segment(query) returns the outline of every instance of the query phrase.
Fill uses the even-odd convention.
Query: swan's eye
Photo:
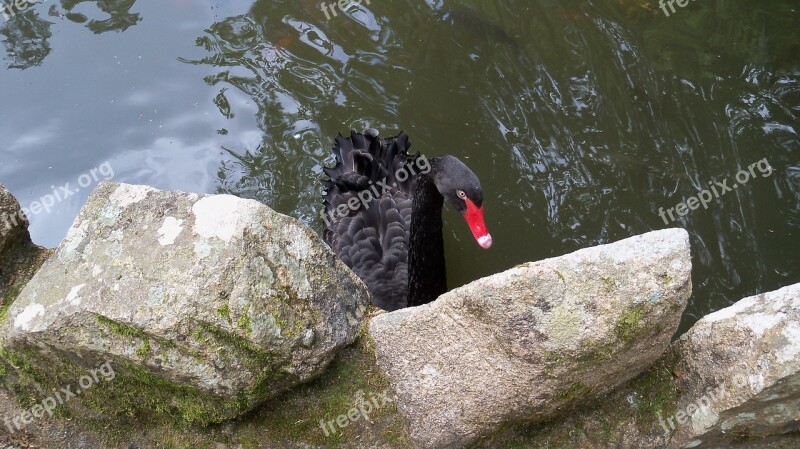
[[[457,190],[457,196],[462,199],[466,199],[467,197],[465,192],[461,190]]]

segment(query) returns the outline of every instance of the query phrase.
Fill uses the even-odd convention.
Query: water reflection
[[[770,30],[791,28],[778,23],[798,17],[741,2],[704,4],[666,19],[658,11],[639,2],[528,2],[512,0],[493,5],[444,2],[363,5],[328,21],[310,2],[257,2],[249,13],[216,22],[197,42],[209,56],[185,62],[217,68],[205,81],[221,88],[215,102],[224,118],[234,116],[224,90],[230,86],[253,101],[262,139],[249,147],[226,147],[232,159],[220,167],[220,191],[259,199],[315,225],[319,200],[316,179],[320,165],[329,162],[329,138],[338,132],[370,125],[393,131],[405,127],[428,154],[452,153],[469,162],[488,186],[488,219],[506,217],[499,223],[500,245],[488,256],[471,253],[456,219],[448,229],[447,252],[458,254],[448,276],[459,284],[523,261],[546,257],[664,227],[656,211],[694,194],[708,182],[734,175],[739,168],[767,156],[779,173],[714,203],[709,211],[694,212],[675,223],[690,230],[694,249],[696,296],[704,299],[690,306],[687,322],[749,293],[788,284],[798,258],[780,259],[765,250],[765,235],[796,232],[798,201],[780,193],[797,191],[797,175],[788,152],[797,149],[797,100],[800,89],[795,55],[800,37],[795,28],[784,36],[770,36]]]
[[[7,68],[23,70],[33,66],[39,66],[51,51],[49,40],[52,36],[50,28],[52,23],[42,19],[34,10],[28,10],[18,14],[0,26],[0,36],[4,36],[3,42],[8,61]]]
[[[40,18],[38,13],[39,3],[32,7],[9,18],[4,24],[0,25],[0,36],[4,37],[3,42],[9,61],[8,68],[22,70],[35,66],[39,66],[51,51],[49,40],[52,36],[51,28],[53,22]],[[129,12],[137,0],[61,0],[61,6],[63,10],[54,4],[49,7],[49,17],[64,18],[72,22],[81,24],[86,23],[86,27],[97,34],[113,31],[121,32],[138,23],[142,20],[139,14]],[[73,11],[77,6],[85,3],[90,3],[111,17],[102,20],[90,19],[83,13]]]
[[[56,15],[63,17],[72,22],[81,24],[86,23],[86,27],[97,34],[113,31],[121,32],[138,23],[142,20],[141,16],[137,13],[129,12],[136,2],[136,0],[61,0],[61,5],[63,11],[58,9],[56,5],[51,6],[50,11],[50,15]],[[101,20],[95,19],[90,19],[84,13],[74,11],[80,4],[94,4],[101,11],[110,17]]]
[[[326,113],[326,105],[343,104],[346,91],[338,71],[353,58],[344,48],[330,45],[325,29],[311,24],[308,13],[322,15],[321,11],[309,8],[310,4],[298,3],[287,12],[284,4],[281,16],[276,2],[259,2],[250,14],[226,18],[214,24],[197,41],[197,45],[211,54],[201,59],[180,59],[190,64],[205,65],[220,68],[214,74],[204,77],[209,86],[226,85],[247,96],[256,109],[255,116],[259,128],[264,131],[263,139],[245,146],[225,147],[232,159],[220,166],[220,191],[258,199],[308,221],[312,220],[317,208],[316,178],[320,162],[327,156],[325,148],[329,145],[319,131],[318,123]],[[214,100],[222,116],[229,120],[238,114],[223,87]],[[305,54],[297,57],[292,51]]]
[[[797,160],[800,105],[800,16],[792,0],[755,5],[745,0],[694,3],[668,17],[639,0],[505,0],[500,2],[378,1],[356,5],[328,20],[316,0],[209,1],[185,0],[154,5],[140,1],[64,1],[50,8],[50,22],[37,17],[38,7],[0,26],[10,63],[16,68],[40,66],[50,52],[51,29],[86,27],[95,33],[130,30],[121,38],[89,36],[121,47],[103,53],[89,70],[107,70],[109,80],[124,80],[100,93],[92,83],[71,97],[70,106],[92,98],[94,120],[107,119],[102,125],[87,124],[81,135],[63,139],[78,153],[101,142],[120,167],[121,180],[189,190],[198,178],[211,191],[258,199],[319,229],[321,165],[331,163],[331,138],[340,132],[374,126],[387,134],[408,130],[415,150],[433,156],[450,153],[465,161],[481,179],[486,193],[486,218],[496,240],[491,252],[478,249],[460,217],[448,211],[445,241],[451,287],[519,264],[665,227],[657,212],[695,194],[709,182],[733,176],[740,168],[766,157],[776,170],[771,177],[757,180],[674,223],[692,234],[695,294],[683,324],[747,295],[800,281],[800,256],[792,250],[800,225],[800,164]],[[138,59],[144,34],[155,35],[164,46]],[[61,135],[78,108],[42,116],[41,124],[64,120]],[[62,41],[69,62],[74,65],[84,55]],[[15,117],[29,105],[19,99],[3,117]],[[154,70],[147,58],[168,60]],[[59,76],[56,65],[43,75]]]

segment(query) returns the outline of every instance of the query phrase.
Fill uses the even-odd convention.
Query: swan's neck
[[[447,290],[446,283],[446,273],[442,227],[442,217],[443,197],[438,191],[433,180],[433,172],[419,175],[413,197],[409,244],[408,271],[409,290],[408,299],[408,306],[415,306],[431,302]]]

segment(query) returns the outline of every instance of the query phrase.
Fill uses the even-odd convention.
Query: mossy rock
[[[0,325],[0,338],[9,353],[33,352],[32,363],[42,368],[65,359],[86,372],[108,359],[124,380],[106,388],[109,411],[120,410],[129,416],[146,417],[154,410],[188,423],[202,425],[236,418],[288,389],[317,377],[341,349],[354,342],[369,296],[366,286],[338,259],[320,237],[296,219],[279,214],[260,203],[231,196],[159,191],[150,187],[103,183],[94,191],[62,243],[29,282],[9,309],[0,308],[0,316],[9,316]],[[58,385],[75,381],[63,373],[52,381]]]

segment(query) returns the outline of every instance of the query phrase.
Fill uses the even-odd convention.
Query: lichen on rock
[[[606,245],[585,249],[561,257],[525,264],[448,292],[431,304],[381,315],[373,319],[369,328],[376,347],[378,365],[398,395],[398,409],[410,420],[413,443],[422,448],[463,447],[512,423],[548,421],[621,385],[649,367],[667,348],[691,293],[688,233],[680,228],[649,233]]]
[[[509,430],[503,435],[490,440],[479,447],[546,447],[555,449],[588,448],[653,448],[676,449],[688,447],[705,448],[800,448],[800,329],[800,283],[774,291],[745,298],[728,307],[707,315],[670,345],[669,349],[645,372],[615,392],[583,407],[570,415],[543,426]]]
[[[199,425],[233,418],[281,392],[321,373],[339,349],[353,342],[368,299],[366,287],[329,249],[315,233],[293,218],[279,214],[260,203],[227,195],[208,196],[105,182],[94,191],[54,256],[48,259],[14,303],[0,334],[6,354],[23,354],[34,369],[46,370],[49,364],[65,363],[64,373],[94,367],[98,360],[109,360],[120,376],[106,390],[104,410],[120,409],[132,414],[159,411]],[[48,380],[55,383],[73,381],[65,373]],[[14,368],[7,358],[0,359],[6,370]],[[136,400],[125,400],[138,394],[150,396]]]

